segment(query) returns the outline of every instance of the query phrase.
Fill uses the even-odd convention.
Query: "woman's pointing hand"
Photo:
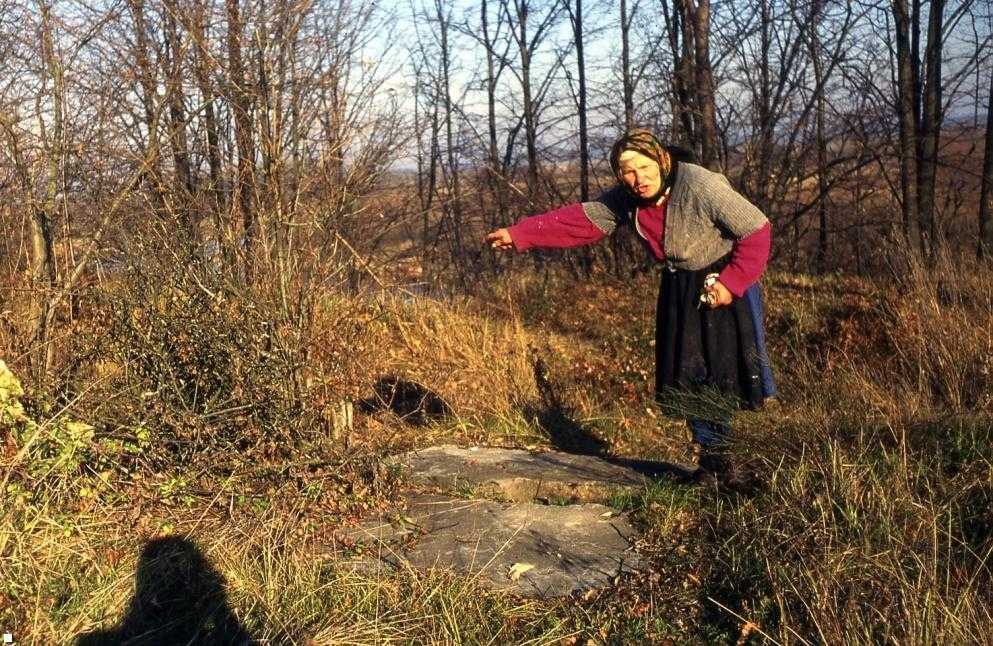
[[[507,250],[513,248],[513,242],[510,234],[508,228],[500,228],[487,234],[484,241],[491,247],[495,249]]]

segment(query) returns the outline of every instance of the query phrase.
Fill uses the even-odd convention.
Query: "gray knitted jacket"
[[[726,177],[697,165],[684,162],[678,164],[666,212],[663,244],[667,266],[671,269],[698,270],[708,266],[730,252],[734,242],[756,232],[768,222],[766,216],[746,199],[733,189]],[[637,203],[621,185],[606,192],[594,201],[582,203],[585,215],[608,236],[618,224],[633,222],[637,228]]]

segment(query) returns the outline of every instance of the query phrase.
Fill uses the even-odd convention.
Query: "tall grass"
[[[533,412],[549,396],[535,384],[535,362],[574,432],[588,433],[616,453],[683,461],[684,425],[662,419],[651,405],[651,277],[578,284],[562,277],[516,277],[477,297],[415,298],[408,295],[322,295],[303,328],[287,325],[265,292],[247,294],[165,273],[153,282],[108,285],[76,345],[80,359],[66,386],[31,390],[22,398],[40,436],[25,449],[26,430],[0,430],[0,449],[8,485],[0,509],[0,622],[24,642],[59,643],[126,624],[148,542],[165,535],[187,538],[215,573],[224,601],[249,635],[277,643],[749,643],[988,643],[993,536],[993,381],[990,375],[993,326],[993,281],[988,269],[946,257],[929,266],[911,256],[891,255],[890,273],[872,280],[771,275],[767,280],[770,344],[783,400],[780,409],[736,416],[742,451],[757,457],[768,485],[754,498],[733,497],[667,481],[620,505],[632,511],[646,532],[638,546],[656,569],[615,589],[562,602],[521,600],[479,589],[473,581],[440,572],[425,576],[405,570],[369,575],[348,568],[328,537],[335,527],[362,514],[392,512],[401,483],[378,463],[381,454],[442,442],[483,443],[548,448],[556,443]],[[344,437],[332,435],[324,413],[343,399],[359,399],[384,374],[397,374],[437,392],[456,412],[451,418],[414,428],[385,412],[361,417]],[[68,420],[90,422],[93,433],[67,433]]]
[[[806,339],[827,342],[792,346],[784,364],[794,381],[785,385],[793,404],[776,428],[753,426],[747,444],[767,462],[770,481],[767,494],[749,503],[718,502],[711,512],[711,537],[718,546],[714,582],[763,622],[775,627],[776,639],[783,643],[984,643],[990,639],[993,532],[993,426],[991,422],[993,315],[993,275],[967,260],[944,257],[930,265],[909,254],[893,256],[890,275],[876,283],[848,284],[841,299],[814,312],[773,311],[773,328],[788,320],[815,322]],[[817,310],[815,300],[794,299],[794,307]]]

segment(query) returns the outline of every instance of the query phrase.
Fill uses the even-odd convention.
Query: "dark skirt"
[[[761,407],[763,400],[760,357],[756,347],[755,324],[745,299],[734,298],[730,305],[713,309],[699,300],[707,274],[718,273],[727,263],[730,257],[725,257],[708,267],[695,271],[663,269],[657,308],[656,343],[656,398],[665,413],[674,417],[707,420],[729,425],[732,412],[741,407],[752,409]]]

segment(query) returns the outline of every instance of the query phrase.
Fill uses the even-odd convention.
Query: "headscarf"
[[[661,188],[665,188],[670,177],[673,163],[671,156],[663,145],[653,133],[646,129],[636,129],[626,133],[613,144],[610,153],[609,161],[611,168],[621,185],[627,187],[623,180],[620,167],[620,156],[627,151],[631,151],[639,153],[657,162],[660,168]]]

